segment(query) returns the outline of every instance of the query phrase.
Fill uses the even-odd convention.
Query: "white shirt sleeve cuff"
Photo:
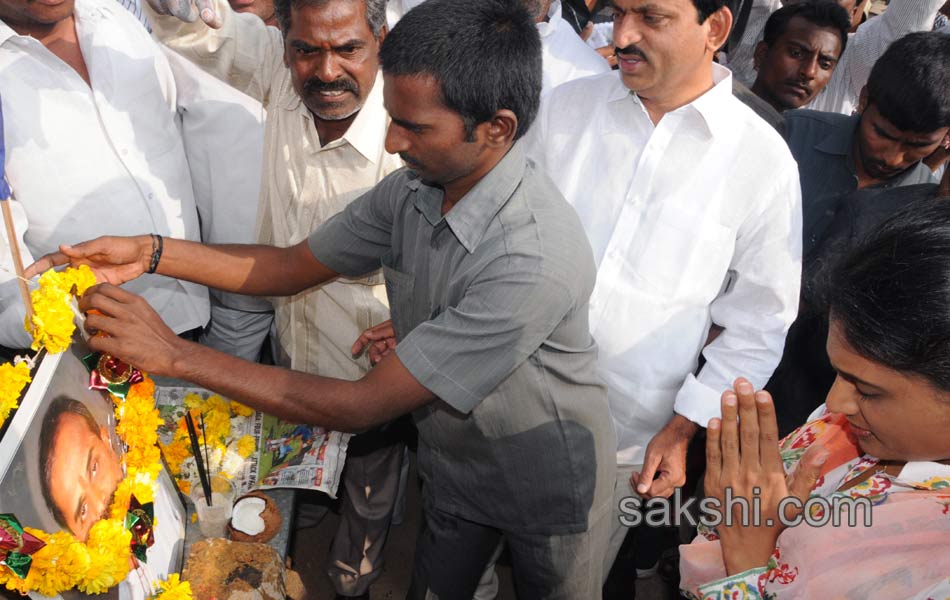
[[[724,390],[715,390],[698,381],[694,375],[690,374],[677,394],[674,404],[674,412],[705,428],[710,420],[721,416],[721,395]]]

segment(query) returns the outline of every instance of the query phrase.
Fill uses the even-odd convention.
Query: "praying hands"
[[[791,496],[798,498],[800,507],[807,500],[828,454],[816,445],[809,450],[793,473],[786,476],[779,448],[778,429],[771,395],[764,391],[755,392],[750,382],[741,378],[734,383],[734,389],[723,393],[721,403],[722,419],[714,418],[708,423],[706,451],[707,468],[704,483],[706,495],[719,501],[723,522],[717,525],[726,572],[730,575],[766,565],[787,522],[796,516],[788,509],[780,519],[779,510],[782,499]],[[743,512],[736,502],[727,503],[727,490],[731,499],[744,498],[753,509]],[[753,498],[759,498],[758,508],[753,502]]]

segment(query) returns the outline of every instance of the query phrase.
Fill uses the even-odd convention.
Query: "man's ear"
[[[501,109],[488,121],[482,124],[481,127],[486,127],[485,134],[485,144],[491,147],[505,147],[513,143],[518,127],[518,120],[516,115],[509,109]]]
[[[760,70],[763,62],[768,51],[769,47],[764,41],[760,41],[756,45],[753,56],[753,64],[756,71]]]
[[[857,112],[861,115],[866,110],[868,103],[868,94],[867,87],[865,84],[860,92],[859,101]]]
[[[389,30],[387,25],[383,25],[380,30],[376,37],[377,45],[381,46],[388,34]]]
[[[100,426],[99,431],[99,436],[101,440],[111,445],[111,438],[109,429],[105,426]]]
[[[710,15],[707,19],[706,23],[708,27],[707,40],[707,48],[710,52],[714,53],[722,47],[728,39],[733,23],[733,16],[729,8],[723,7]]]

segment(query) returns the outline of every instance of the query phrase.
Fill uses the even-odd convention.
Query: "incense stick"
[[[193,455],[194,455],[204,495],[208,506],[212,506],[212,492],[209,478],[204,463],[199,445],[194,422],[189,410],[185,415],[185,421],[192,447]]]
[[[207,434],[204,421],[203,412],[199,413],[202,434],[204,454],[205,458],[205,464],[208,470],[208,474],[207,475],[210,483],[210,473],[211,465],[209,456],[208,451],[208,443]]]

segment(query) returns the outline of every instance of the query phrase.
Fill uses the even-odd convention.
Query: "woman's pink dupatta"
[[[863,513],[858,513],[857,526],[850,528],[846,514],[842,514],[840,527],[803,525],[786,529],[780,536],[770,569],[758,578],[759,587],[773,598],[832,599],[838,598],[873,599],[908,598],[950,574],[950,483],[944,471],[924,481],[907,482],[898,477],[885,494],[868,494],[876,502],[871,511],[871,526],[865,526]],[[829,458],[814,491],[828,498],[862,456],[861,450],[848,434],[847,421],[840,415],[829,414],[800,428],[782,443],[787,472],[796,465],[802,451],[813,444],[820,444],[829,450]],[[699,597],[698,587],[726,577],[719,542],[700,535],[690,544],[681,546],[681,589]],[[923,465],[944,466],[934,463],[914,463],[916,474]]]

